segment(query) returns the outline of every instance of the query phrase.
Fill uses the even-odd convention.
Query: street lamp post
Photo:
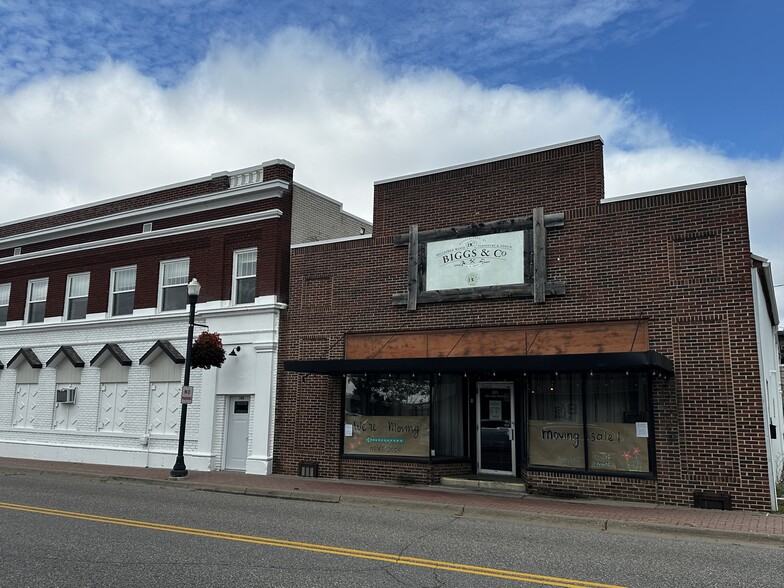
[[[195,317],[195,307],[197,302],[201,287],[195,277],[187,286],[189,309],[189,319],[183,388],[189,386],[190,374],[192,359],[193,336]],[[184,444],[188,405],[182,402],[181,409],[181,416],[179,433],[178,452],[175,464],[169,475],[174,478],[186,477],[188,474],[184,460]]]

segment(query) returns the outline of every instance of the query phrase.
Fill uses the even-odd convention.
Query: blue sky
[[[73,2],[0,0],[0,130],[0,180],[6,221],[225,170],[237,169],[280,157],[295,162],[297,180],[345,203],[347,211],[371,217],[372,181],[601,134],[606,144],[608,196],[619,195],[744,175],[748,178],[753,249],[773,261],[778,283],[784,283],[784,246],[778,236],[784,222],[784,66],[784,4],[776,0],[692,0],[659,2],[650,0],[384,1],[192,1],[188,0]]]

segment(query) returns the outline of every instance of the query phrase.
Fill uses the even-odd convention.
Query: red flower
[[[226,359],[226,354],[223,348],[221,339],[219,333],[210,333],[204,330],[197,338],[192,347],[192,358],[191,367],[196,368],[209,369],[212,367],[221,367]]]

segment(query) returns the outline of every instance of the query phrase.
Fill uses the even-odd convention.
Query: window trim
[[[118,314],[116,311],[114,299],[116,294],[121,293],[130,292],[134,292],[134,309],[135,307],[135,295],[136,289],[137,267],[136,265],[131,265],[127,266],[123,266],[110,269],[109,299],[107,308],[109,317],[126,316],[133,316],[133,308],[130,313],[124,314]],[[124,290],[120,292],[115,291],[115,282],[117,273],[121,271],[129,270],[134,269],[134,285],[133,290]]]
[[[48,287],[49,277],[43,278],[29,279],[28,282],[25,307],[24,324],[40,324],[45,322],[46,314],[46,303],[48,295]],[[34,303],[43,303],[44,311],[44,315],[41,321],[29,321],[30,305]],[[45,294],[43,300],[37,301],[31,301],[31,297],[34,284],[38,283],[43,283],[45,286]]]
[[[5,321],[0,322],[0,326],[6,326],[8,319],[8,312],[10,309],[10,298],[12,286],[11,282],[9,282],[0,284],[0,293],[7,288],[7,295],[8,301],[4,304],[0,304],[0,308],[6,308],[6,317]]]
[[[87,314],[85,306],[85,317],[77,319],[70,317],[70,302],[77,298],[83,298],[87,301],[89,300],[90,272],[78,272],[80,273],[69,274],[66,279],[65,295],[65,299],[63,313],[65,321],[78,320],[82,320],[86,319]],[[71,296],[71,290],[73,281],[73,278],[87,276],[87,293],[83,296]]]
[[[240,254],[252,252],[256,253],[256,269],[253,275],[254,282],[258,275],[258,247],[252,247],[236,250],[234,251],[233,256],[232,284],[231,295],[231,304],[235,306],[253,304],[253,301],[240,303],[236,302],[236,298],[238,291],[238,280],[241,278],[238,275],[239,264],[238,266],[238,258]],[[254,285],[254,302],[257,293]],[[249,278],[252,276],[240,276],[243,278]]]
[[[173,259],[161,260],[159,264],[159,275],[158,292],[157,311],[158,313],[179,312],[187,308],[187,304],[181,309],[163,310],[164,294],[164,289],[169,288],[187,286],[190,273],[190,258],[187,257]],[[164,267],[169,264],[179,263],[181,262],[186,262],[187,267],[183,284],[178,284],[171,286],[164,286],[163,282],[164,278]]]

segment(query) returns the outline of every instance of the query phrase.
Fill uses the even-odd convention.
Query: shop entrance
[[[226,438],[225,469],[245,471],[248,451],[249,415],[249,400],[247,396],[231,396],[229,400]]]
[[[515,475],[516,471],[514,405],[514,387],[513,383],[489,382],[479,382],[477,386],[476,398],[477,414],[477,473],[484,473],[502,475]]]

